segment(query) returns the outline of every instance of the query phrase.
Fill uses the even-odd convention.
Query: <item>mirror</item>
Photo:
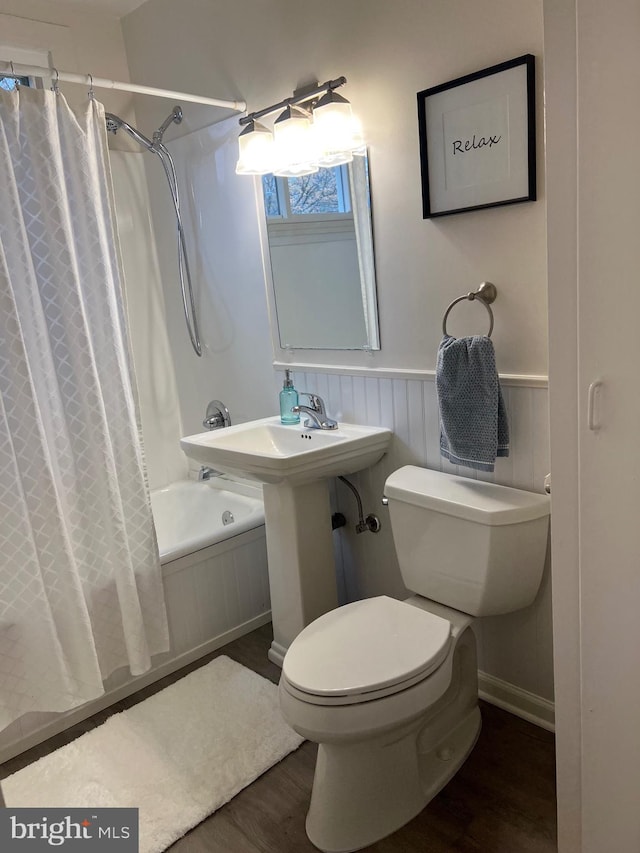
[[[264,175],[262,182],[275,305],[280,344],[283,349],[379,350],[379,338],[368,165],[367,156],[356,156],[350,163],[320,170],[314,174],[288,178]]]

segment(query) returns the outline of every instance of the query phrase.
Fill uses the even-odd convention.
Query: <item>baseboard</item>
[[[514,685],[483,672],[478,671],[478,690],[480,698],[549,731],[555,731],[555,707],[553,702],[536,695]]]
[[[197,646],[132,679],[124,684],[79,707],[57,715],[55,719],[15,741],[0,750],[0,765],[91,716],[198,659],[220,648],[271,621],[271,611],[269,610]]]

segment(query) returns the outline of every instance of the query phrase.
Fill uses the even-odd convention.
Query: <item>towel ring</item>
[[[494,327],[494,317],[490,304],[494,302],[497,296],[497,289],[491,282],[483,282],[477,290],[457,298],[450,303],[446,310],[443,318],[442,329],[444,335],[448,335],[446,324],[447,319],[453,307],[460,302],[466,300],[473,301],[477,299],[481,301],[487,309],[490,320],[489,330],[487,336],[490,338]]]

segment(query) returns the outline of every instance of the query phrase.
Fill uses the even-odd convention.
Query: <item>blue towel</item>
[[[495,458],[509,456],[509,430],[507,416],[496,368],[495,354],[492,342],[487,336],[466,337],[458,339],[445,335],[438,348],[436,375],[436,386],[440,411],[440,454],[455,464],[489,472],[493,472]]]

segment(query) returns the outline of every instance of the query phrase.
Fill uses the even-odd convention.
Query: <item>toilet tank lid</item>
[[[550,501],[549,496],[414,466],[404,466],[391,474],[385,483],[385,494],[387,498],[415,505],[441,513],[491,526],[516,524],[544,517],[550,515]]]

